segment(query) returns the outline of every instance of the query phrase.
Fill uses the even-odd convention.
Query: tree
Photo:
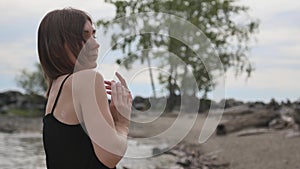
[[[215,49],[223,65],[223,69],[226,71],[230,68],[234,69],[237,75],[239,75],[245,72],[250,76],[253,68],[247,57],[247,53],[249,50],[249,42],[251,39],[251,35],[257,31],[259,23],[256,19],[249,18],[242,24],[235,21],[234,17],[243,13],[246,14],[249,8],[236,3],[236,0],[129,0],[125,1],[115,0],[106,0],[104,1],[111,4],[116,7],[116,14],[114,20],[126,16],[128,16],[143,12],[160,12],[175,15],[190,22],[200,29],[209,40],[211,44],[211,48]],[[211,91],[215,85],[211,80],[211,71],[215,71],[219,69],[207,70],[202,60],[199,59],[195,53],[200,47],[196,45],[191,47],[184,43],[173,37],[167,37],[157,34],[146,33],[135,36],[130,36],[127,32],[132,32],[135,27],[130,25],[137,25],[134,19],[129,18],[125,21],[110,25],[110,21],[99,20],[96,24],[104,29],[108,30],[114,26],[119,26],[124,32],[112,34],[112,44],[114,44],[112,50],[121,50],[128,55],[123,62],[118,62],[127,68],[131,67],[135,60],[139,60],[143,63],[145,59],[148,61],[150,56],[148,52],[146,56],[134,54],[131,50],[146,49],[153,47],[159,48],[164,47],[171,53],[175,54],[180,59],[186,63],[184,65],[180,64],[172,59],[169,55],[164,57],[164,61],[159,62],[161,67],[168,67],[170,75],[159,74],[159,79],[160,83],[165,85],[169,92],[170,98],[179,95],[196,95],[197,93],[185,90],[177,92],[178,88],[188,85],[186,82],[190,75],[186,73],[188,69],[191,69],[196,80],[197,84],[192,91],[196,88],[204,92],[203,97],[206,97],[207,92]],[[196,42],[196,35],[182,30],[185,38],[192,42]],[[212,59],[209,57],[212,51],[206,50],[202,57],[207,60]],[[163,23],[171,23],[170,18],[163,17],[159,20]],[[152,54],[151,60],[153,60],[161,54],[157,52]],[[145,28],[153,26],[152,23],[143,22]],[[169,28],[165,28],[168,33]],[[176,102],[171,102],[168,104],[173,104]],[[149,16],[148,21],[152,20]]]
[[[25,69],[22,70],[20,74],[16,78],[17,85],[25,90],[26,94],[33,95],[44,95],[47,89],[47,85],[44,79],[44,77],[42,69],[40,64],[36,63],[35,65],[36,69],[35,71],[31,72]]]

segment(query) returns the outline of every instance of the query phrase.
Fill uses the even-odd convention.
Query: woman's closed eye
[[[96,30],[88,31],[90,30],[84,30],[84,36],[87,40],[88,39],[91,37],[96,38]]]

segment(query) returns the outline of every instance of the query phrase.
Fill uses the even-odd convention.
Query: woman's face
[[[90,21],[86,21],[86,22],[83,29],[83,36],[85,41],[82,49],[78,57],[78,62],[79,60],[80,64],[86,68],[95,68],[97,65],[98,51],[99,45],[95,38],[95,35],[96,31]]]

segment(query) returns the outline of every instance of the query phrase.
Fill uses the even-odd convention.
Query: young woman
[[[48,13],[41,21],[38,31],[38,50],[39,58],[49,86],[47,93],[48,100],[45,115],[43,120],[44,124],[43,129],[43,140],[46,157],[47,169],[99,169],[114,168],[124,155],[127,147],[127,137],[130,118],[132,98],[124,79],[120,74],[116,73],[116,75],[121,82],[109,81],[104,81],[101,74],[92,69],[97,66],[96,60],[97,60],[99,45],[94,38],[95,34],[91,18],[84,11],[68,8],[67,9],[55,10]],[[109,105],[106,93],[111,95],[111,101]]]

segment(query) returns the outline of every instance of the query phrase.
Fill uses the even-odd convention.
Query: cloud
[[[295,21],[300,20],[300,5],[299,1],[295,0],[281,1],[283,0],[275,0],[271,2],[270,1],[252,0],[241,0],[239,4],[245,5],[250,7],[250,15],[260,20],[259,32],[256,36],[258,41],[255,46],[264,47],[269,47],[271,46],[277,48],[277,47],[288,46],[292,45],[299,44],[300,40],[300,36],[294,36],[299,34],[300,23]]]
[[[120,73],[125,79],[129,83],[139,84],[150,85],[151,80],[150,82],[149,70],[147,66],[136,64],[130,70],[126,70],[124,67],[121,67],[116,64],[113,64],[103,63],[99,65],[98,71],[102,74],[104,78],[108,80],[117,79],[114,74],[116,71]],[[153,75],[153,76],[155,83],[158,83],[158,76],[159,72],[166,73],[167,73],[166,70],[153,68],[155,69],[152,69]]]
[[[37,62],[37,54],[35,48],[35,41],[32,37],[31,39],[20,39],[20,40],[16,42],[6,43],[1,43],[0,46],[0,54],[1,64],[0,73],[9,75],[16,74],[20,71],[20,69],[28,68],[28,69],[32,68],[33,64]]]
[[[267,69],[262,70],[264,71],[260,71],[258,70],[253,72],[252,76],[247,80],[244,78],[238,77],[237,79],[234,75],[234,73],[230,72],[226,73],[226,86],[228,86],[232,88],[238,87],[239,88],[244,88],[244,90],[248,90],[246,89],[249,88],[261,90],[266,89],[275,91],[274,95],[276,95],[276,91],[288,91],[286,90],[300,91],[300,79],[298,78],[300,73],[300,70],[292,70],[284,68],[271,68]]]
[[[278,50],[289,59],[290,59],[298,64],[298,65],[300,69],[300,63],[299,65],[300,60],[300,41],[298,41],[299,43],[297,43],[289,45],[284,45],[280,47],[279,48]]]
[[[290,45],[291,43],[295,43],[300,42],[300,36],[294,36],[297,35],[299,33],[299,29],[297,28],[291,27],[287,27],[285,28],[281,28],[265,29],[261,29],[259,34],[257,36],[258,41],[257,46],[266,45],[271,46],[276,45],[281,45],[285,44]]]
[[[254,17],[258,17],[260,19],[264,21],[271,18],[277,14],[282,12],[285,11],[299,11],[300,7],[300,4],[298,0],[290,0],[286,1],[278,0],[267,1],[257,0],[242,0],[238,2],[240,3],[239,4],[245,5],[250,7],[250,15]]]
[[[228,72],[226,82],[228,91],[230,96],[242,97],[241,93],[245,99],[263,97],[294,97],[300,90],[300,81],[298,77],[300,73],[300,62],[299,58],[300,52],[300,36],[298,36],[300,23],[298,22],[299,18],[300,4],[298,0],[290,0],[286,1],[278,0],[271,1],[251,0],[241,0],[240,3],[250,7],[250,15],[261,20],[260,31],[257,36],[258,42],[253,47],[250,59],[255,65],[256,69],[253,73],[251,78],[246,82],[244,77],[235,78],[233,72]],[[96,20],[102,18],[112,18],[116,9],[112,5],[106,4],[101,0],[50,0],[43,1],[29,0],[9,0],[0,2],[0,9],[1,11],[0,24],[1,29],[0,34],[0,57],[1,61],[0,72],[3,81],[0,84],[1,90],[11,88],[16,88],[13,83],[13,79],[20,69],[25,68],[32,69],[33,64],[38,62],[36,47],[36,30],[39,23],[43,16],[49,11],[55,9],[60,9],[66,7],[72,7],[81,9],[87,11]],[[114,71],[117,70],[126,77],[133,82],[135,86],[139,84],[139,93],[145,92],[141,86],[150,85],[150,79],[148,73],[143,65],[135,65],[134,69],[129,72],[122,69],[118,69],[118,66],[112,62],[101,64],[99,70],[104,75],[105,79],[112,79]],[[108,41],[100,40],[103,49],[106,49],[105,45],[109,45]],[[155,79],[157,84],[157,72],[154,72]],[[143,71],[135,75],[135,71]]]
[[[6,43],[0,43],[0,61],[1,59],[0,74],[1,79],[0,88],[0,92],[6,91],[9,90],[17,90],[22,91],[22,89],[16,86],[16,82],[15,80],[16,76],[20,74],[22,69],[26,69],[30,71],[34,70],[34,65],[38,60],[37,54],[35,48],[35,39],[33,38],[28,38],[26,39],[20,39],[17,41]]]
[[[0,17],[0,22],[10,22],[14,19],[27,17],[28,18],[41,18],[48,12],[55,9],[60,9],[66,7],[72,7],[87,11],[89,13],[93,16],[94,19],[105,18],[113,16],[115,10],[113,6],[106,3],[102,0],[84,0],[86,1],[78,0],[50,0],[46,1],[26,0],[27,1],[21,0],[11,0],[9,1],[1,1],[0,4],[1,15],[6,17]]]

